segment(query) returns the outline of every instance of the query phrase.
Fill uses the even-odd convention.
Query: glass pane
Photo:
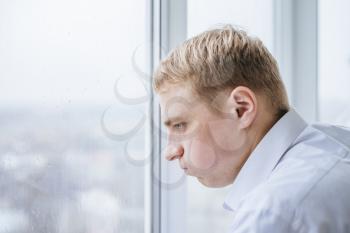
[[[318,58],[319,66],[319,108],[320,120],[325,122],[343,125],[350,126],[350,111],[349,107],[350,101],[350,94],[349,90],[350,84],[350,47],[349,43],[350,39],[350,16],[348,13],[348,9],[350,9],[350,2],[345,0],[335,0],[333,1],[319,0],[319,53]]]
[[[221,0],[215,1],[205,0],[200,2],[192,0],[188,0],[188,22],[187,33],[189,38],[205,30],[224,24],[231,24],[239,27],[247,31],[250,35],[257,36],[261,39],[273,54],[273,0],[249,0],[245,1],[235,0]],[[221,189],[210,189],[202,186],[195,178],[189,177],[187,184],[188,195],[187,200],[187,232],[194,232],[208,233],[217,232],[226,232],[232,220],[232,216],[230,212],[224,209],[222,205],[230,188],[229,186]],[[219,12],[214,15],[213,12]]]
[[[203,31],[222,24],[231,24],[247,31],[251,35],[258,36],[264,43],[267,48],[273,53],[273,38],[274,34],[273,29],[273,4],[274,0],[247,0],[243,1],[239,0],[219,0],[215,1],[207,0],[202,0],[199,5],[197,0],[188,0],[188,21],[187,34],[189,38]]]
[[[22,1],[0,1],[0,179],[0,233],[85,233],[89,232],[110,233],[114,232],[135,233],[144,232],[144,172],[143,161],[145,154],[145,135],[144,122],[146,102],[143,76],[147,73],[146,66],[147,55],[146,50],[146,4],[144,0],[124,1],[100,0],[50,0]]]

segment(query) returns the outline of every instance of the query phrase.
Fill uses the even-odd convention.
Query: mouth
[[[179,160],[179,167],[183,170],[186,175],[191,175],[189,170],[187,166],[184,162],[185,161]]]
[[[179,165],[182,170],[186,171],[188,168],[180,161],[179,160]]]
[[[187,175],[191,175],[188,169],[189,168],[183,168],[184,173]]]

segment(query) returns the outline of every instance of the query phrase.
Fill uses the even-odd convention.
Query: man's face
[[[187,175],[195,176],[203,184],[209,187],[221,187],[232,183],[245,160],[247,151],[246,142],[246,135],[244,131],[240,129],[240,125],[239,119],[235,111],[230,114],[223,114],[215,113],[209,109],[207,105],[194,96],[189,88],[187,88],[183,85],[167,85],[159,95],[162,115],[162,119],[167,129],[168,142],[165,152],[166,159],[171,160],[178,160],[180,167],[184,170]]]

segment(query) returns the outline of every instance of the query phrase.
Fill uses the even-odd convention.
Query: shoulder
[[[328,228],[330,232],[346,232],[350,227],[346,216],[350,216],[350,157],[347,145],[350,140],[345,139],[350,135],[348,131],[337,127],[333,128],[325,125],[311,125],[306,128],[284,155],[267,180],[248,193],[237,208],[233,226],[234,232],[309,232],[322,227]]]
[[[298,232],[298,229],[294,226],[295,212],[294,207],[290,199],[282,199],[277,197],[277,195],[272,195],[271,191],[262,185],[247,195],[235,212],[234,220],[230,232],[252,232],[259,233],[282,232]]]
[[[328,152],[335,152],[340,149],[349,152],[350,150],[350,128],[345,127],[341,126],[333,126],[335,125],[316,123],[318,124],[312,124],[307,127],[301,135],[296,139],[295,144],[302,143],[321,149]]]
[[[350,228],[347,216],[350,216],[350,188],[349,183],[340,185],[325,176],[316,182],[312,182],[321,176],[311,175],[310,179],[306,177],[283,177],[286,179],[273,179],[264,184],[259,185],[255,190],[249,193],[235,212],[235,217],[232,226],[233,232],[253,232],[257,233],[262,232],[310,232],[317,229],[315,232],[319,232],[320,228],[325,228],[330,229],[326,232],[347,232]]]
[[[307,127],[288,150],[279,163],[270,175],[264,186],[267,191],[273,194],[272,197],[295,206],[299,213],[304,207],[308,207],[312,211],[321,208],[325,205],[329,204],[331,208],[335,209],[336,203],[340,203],[344,208],[350,211],[350,155],[349,151],[350,139],[350,132],[348,129],[324,124],[315,124]]]

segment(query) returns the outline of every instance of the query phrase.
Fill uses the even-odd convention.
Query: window
[[[318,41],[318,50],[319,48],[318,58],[319,62],[318,67],[319,78],[318,97],[319,95],[320,120],[329,123],[350,126],[350,112],[348,107],[350,98],[349,85],[350,87],[350,48],[349,44],[350,38],[350,17],[346,9],[350,8],[350,2],[346,1],[338,0],[330,2],[331,1],[319,0],[319,15],[318,17],[319,21],[318,28],[319,32]]]
[[[146,94],[142,82],[142,75],[147,73],[147,34],[149,20],[145,20],[147,7],[146,1],[76,0],[41,0],[37,1],[0,1],[0,8],[0,171],[0,232],[15,233],[19,232],[36,233],[84,233],[89,232],[110,233],[114,232],[137,233],[144,232],[144,171],[143,160],[146,153],[144,118],[147,101],[143,98]]]

